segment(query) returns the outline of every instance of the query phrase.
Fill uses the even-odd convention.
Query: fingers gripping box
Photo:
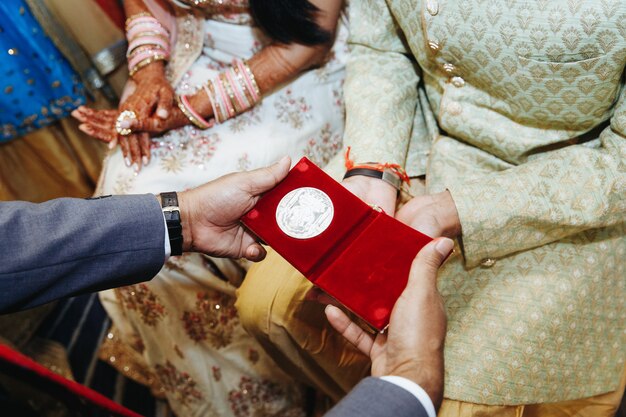
[[[260,199],[254,208],[242,218],[242,222],[257,236],[272,247],[308,279],[379,331],[383,330],[388,324],[391,312],[396,301],[406,286],[411,264],[418,251],[432,239],[365,203],[326,174],[306,158],[302,158],[292,169],[284,180]]]

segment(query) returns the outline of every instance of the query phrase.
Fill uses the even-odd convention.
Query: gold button
[[[489,268],[496,264],[496,260],[492,258],[486,258],[481,261],[481,266],[487,268]]]
[[[458,76],[453,76],[455,77],[452,77],[451,81],[454,86],[460,88],[464,86],[465,84],[465,83],[464,79]]]
[[[452,74],[456,69],[456,68],[453,64],[449,63],[444,63],[443,66],[444,71],[450,74]]]
[[[460,115],[462,113],[462,109],[461,105],[457,102],[451,102],[447,104],[446,108],[448,112],[449,113],[454,116]]]
[[[439,51],[440,47],[439,43],[435,42],[437,41],[428,41],[428,45],[431,51],[436,53],[437,52]]]
[[[437,0],[427,0],[426,5],[426,9],[430,15],[434,16],[438,14],[439,9],[439,5]]]

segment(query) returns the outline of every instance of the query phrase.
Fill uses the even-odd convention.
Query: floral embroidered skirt
[[[100,293],[101,299],[114,324],[114,328],[105,340],[101,356],[123,373],[151,386],[156,395],[165,396],[177,416],[297,416],[303,414],[300,388],[272,362],[256,341],[242,329],[234,304],[234,292],[246,273],[246,265],[230,260],[216,259],[194,254],[186,254],[180,257],[172,257],[157,276],[149,282]],[[330,59],[324,67],[306,73],[269,95],[250,111],[203,132],[188,126],[152,139],[152,161],[137,174],[125,166],[119,147],[106,160],[99,188],[101,194],[155,193],[191,188],[231,172],[266,166],[289,154],[294,162],[304,155],[322,166],[341,149],[343,126],[342,88],[346,55],[345,34],[342,28]],[[206,20],[203,52],[177,87],[178,92],[189,94],[228,65],[235,58],[248,58],[267,42],[256,28]]]

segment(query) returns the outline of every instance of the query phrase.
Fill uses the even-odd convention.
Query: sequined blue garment
[[[0,0],[0,143],[48,125],[59,119],[68,116],[69,112],[85,101],[85,92],[78,76],[45,33],[23,0]]]

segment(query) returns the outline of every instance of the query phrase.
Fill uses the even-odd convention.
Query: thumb
[[[273,188],[287,176],[292,161],[286,156],[272,165],[267,167],[258,169],[244,173],[245,177],[243,182],[247,182],[247,189],[251,196],[257,196]]]
[[[442,237],[433,240],[421,249],[414,260],[412,264],[409,276],[408,283],[408,288],[420,288],[436,286],[437,271],[443,263],[454,247],[454,242],[448,238]]]

